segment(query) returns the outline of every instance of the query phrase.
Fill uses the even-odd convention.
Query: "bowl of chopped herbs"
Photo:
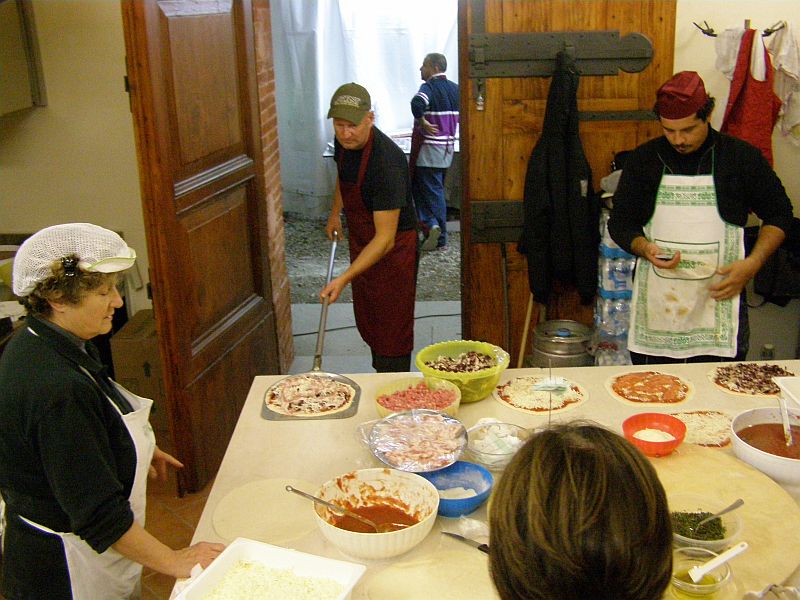
[[[676,493],[668,496],[668,502],[672,519],[673,537],[675,545],[679,547],[695,547],[704,548],[719,553],[731,546],[742,532],[742,522],[737,510],[727,513],[704,523],[700,524],[702,520],[717,513],[730,504],[735,498],[728,499],[685,493]]]

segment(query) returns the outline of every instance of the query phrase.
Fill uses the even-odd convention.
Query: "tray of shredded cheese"
[[[345,600],[367,568],[361,564],[327,558],[280,547],[244,538],[237,538],[213,561],[209,567],[188,583],[174,600],[216,600],[243,599],[254,600],[283,598],[297,600]]]

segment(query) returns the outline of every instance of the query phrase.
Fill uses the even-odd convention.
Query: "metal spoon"
[[[720,511],[714,514],[703,519],[694,527],[693,532],[696,533],[702,525],[731,511],[743,505],[744,503],[743,499],[739,498],[732,503],[728,506]]]
[[[289,485],[285,486],[286,491],[294,493],[321,505],[326,507],[339,515],[346,515],[371,527],[378,533],[386,533],[409,527],[409,524],[389,522],[378,524],[356,513],[337,505],[297,489]]]

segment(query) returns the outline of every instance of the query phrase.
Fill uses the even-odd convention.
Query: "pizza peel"
[[[339,374],[322,371],[322,357],[329,302],[329,297],[323,298],[312,370],[305,373],[287,376],[294,377],[306,375],[318,377],[326,377],[351,386],[354,390],[354,397],[349,407],[343,411],[324,416],[316,415],[307,416],[299,415],[283,415],[271,410],[263,402],[262,416],[267,419],[274,420],[318,419],[325,418],[347,418],[357,413],[361,389],[359,385],[351,379]],[[332,240],[326,280],[326,286],[330,283],[333,277],[334,264],[339,234],[338,231],[334,231]],[[282,378],[267,389],[265,398],[269,397],[270,392],[277,386],[281,384],[286,378]]]

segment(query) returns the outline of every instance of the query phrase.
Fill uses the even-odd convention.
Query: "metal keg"
[[[561,367],[588,366],[594,364],[594,357],[589,354],[588,349],[593,333],[592,329],[576,321],[570,320],[549,320],[541,323],[534,329],[532,362],[533,366],[554,368]]]

